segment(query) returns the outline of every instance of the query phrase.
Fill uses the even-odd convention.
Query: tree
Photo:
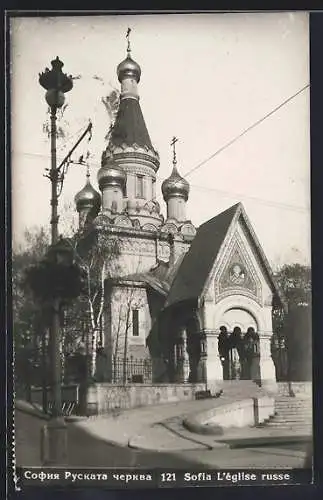
[[[48,329],[50,324],[52,300],[55,294],[60,298],[62,305],[77,296],[82,282],[78,267],[71,262],[59,265],[50,261],[48,252],[49,235],[45,229],[36,227],[31,230],[26,230],[24,236],[24,242],[16,247],[13,253],[12,263],[13,299],[13,326],[16,361],[16,375],[17,383],[21,385],[27,380],[29,384],[39,385],[43,383],[41,371],[35,370],[41,361],[45,364],[44,359],[49,357],[46,353],[49,340]],[[64,332],[62,327],[61,343],[62,353],[62,367],[64,370],[64,347],[65,343]],[[61,312],[61,325],[63,328],[64,311],[62,306]],[[49,365],[47,361],[46,365],[47,369]]]
[[[119,239],[93,228],[86,233],[79,231],[75,233],[68,240],[74,253],[75,260],[85,274],[85,285],[81,291],[81,295],[65,304],[65,310],[62,314],[62,325],[61,345],[63,360],[67,353],[76,351],[81,341],[85,343],[91,356],[90,367],[90,374],[94,376],[96,365],[96,352],[99,341],[99,336],[102,332],[102,319],[104,307],[105,280],[117,272],[118,267],[117,258],[119,254]],[[30,349],[29,357],[32,362],[31,350],[40,352],[41,339],[49,324],[49,312],[44,301],[36,300],[31,290],[30,283],[30,275],[33,281],[39,282],[37,275],[40,264],[47,251],[49,239],[47,232],[41,227],[26,231],[24,244],[19,246],[15,251],[13,257],[13,310],[15,349],[16,356],[25,362],[28,348]],[[23,361],[21,361],[22,370],[19,371],[19,380],[24,380]],[[26,278],[28,273],[29,283]],[[54,277],[49,281],[55,281]],[[39,286],[44,287],[42,282]]]
[[[85,328],[89,329],[89,334],[90,342],[86,337],[86,343],[91,354],[90,371],[92,377],[94,376],[96,368],[96,354],[98,343],[98,337],[102,329],[102,318],[104,310],[105,288],[106,279],[117,269],[118,264],[117,259],[119,255],[119,239],[103,231],[92,228],[87,233],[79,232],[71,239],[77,263],[85,273],[85,286],[79,299],[75,301],[71,309],[68,313],[74,312],[85,325]]]
[[[108,132],[105,137],[105,141],[109,141],[110,137],[115,121],[119,106],[120,98],[120,93],[118,89],[113,88],[111,92],[108,95],[101,98],[101,101],[104,105],[109,117],[110,122],[110,126]]]
[[[299,264],[285,264],[275,275],[278,284],[287,300],[288,308],[289,309],[301,302],[311,303],[311,267]]]
[[[132,375],[129,371],[129,348],[129,338],[132,333],[139,336],[139,332],[142,321],[141,317],[146,304],[145,295],[145,288],[136,286],[127,280],[126,276],[126,282],[121,281],[121,283],[117,281],[111,284],[115,287],[111,300],[111,304],[112,308],[111,312],[112,360],[112,382],[120,382],[120,377],[124,385],[128,380],[129,376]],[[143,347],[146,351],[146,346]],[[121,373],[118,369],[121,368]]]
[[[38,355],[39,347],[44,334],[46,319],[46,313],[39,302],[35,301],[31,291],[26,280],[26,269],[40,261],[45,254],[48,246],[49,236],[46,230],[42,227],[36,227],[30,230],[26,230],[24,234],[24,241],[14,249],[12,256],[12,296],[13,318],[13,336],[15,355],[15,377],[18,390],[31,384],[31,374],[29,368],[36,365],[39,360]]]
[[[286,299],[286,307],[285,311],[279,310],[274,310],[273,319],[273,329],[278,337],[278,343],[282,339],[286,347],[288,360],[288,376],[290,380],[307,380],[311,379],[311,361],[312,357],[311,350],[311,338],[312,334],[311,327],[311,271],[310,267],[298,264],[290,264],[282,267],[276,275],[276,279]]]

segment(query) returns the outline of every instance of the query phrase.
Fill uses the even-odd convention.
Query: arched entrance
[[[218,348],[223,370],[223,379],[251,379],[255,381],[260,381],[260,344],[258,332],[258,324],[254,316],[247,310],[242,308],[234,307],[226,310],[222,313],[218,344]]]
[[[231,333],[235,327],[239,327],[244,334],[250,326],[256,331],[258,330],[258,325],[256,320],[252,314],[248,311],[244,309],[240,308],[233,308],[226,310],[222,317],[220,323],[218,327],[222,326],[226,326],[227,330]]]

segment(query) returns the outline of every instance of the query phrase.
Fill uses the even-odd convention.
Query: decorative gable
[[[262,289],[261,282],[250,256],[249,251],[241,237],[237,229],[232,237],[221,264],[216,274],[214,283],[215,285],[215,292],[216,302],[228,295],[239,294],[250,296],[255,300],[260,303],[262,302]]]

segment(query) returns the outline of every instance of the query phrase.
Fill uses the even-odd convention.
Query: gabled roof
[[[200,226],[198,229],[195,237],[191,244],[190,248],[184,257],[181,265],[171,287],[165,306],[169,306],[175,303],[198,298],[202,292],[205,283],[208,276],[211,271],[214,261],[219,251],[239,205],[235,205]]]
[[[131,146],[136,144],[141,147],[148,147],[149,149],[154,151],[139,103],[137,99],[129,98],[121,100],[113,129],[112,129],[110,141],[113,145],[120,146],[124,144]]]
[[[185,255],[181,255],[175,262],[174,264],[170,266],[169,263],[163,261],[159,261],[157,265],[150,270],[144,273],[134,273],[120,278],[121,281],[127,281],[140,282],[145,284],[160,294],[166,296],[168,295],[171,285]]]
[[[238,203],[208,221],[200,226],[188,252],[186,254],[172,284],[165,306],[166,307],[188,300],[198,301],[203,292],[205,284],[232,224],[241,217],[252,241],[260,262],[265,273],[277,295],[281,298],[281,294],[276,284],[269,264],[252,228],[251,224],[246,214],[242,204]]]

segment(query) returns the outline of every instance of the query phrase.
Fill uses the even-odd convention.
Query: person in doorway
[[[218,351],[220,358],[223,370],[223,380],[227,380],[230,378],[229,375],[229,353],[230,349],[229,340],[229,334],[226,327],[225,326],[221,326],[220,328],[220,332],[218,338]]]
[[[242,363],[244,356],[243,341],[241,329],[239,327],[235,327],[230,337],[230,359],[231,375],[231,379],[241,379],[241,373]]]
[[[258,333],[254,329],[253,327],[249,327],[247,332],[250,336],[252,340],[252,346],[250,354],[250,379],[259,384],[261,379],[260,370],[260,341]]]
[[[244,360],[244,364],[243,368],[244,376],[243,378],[247,380],[251,380],[251,367],[253,352],[253,337],[252,328],[248,328],[243,340],[244,346],[244,354],[245,352]]]

